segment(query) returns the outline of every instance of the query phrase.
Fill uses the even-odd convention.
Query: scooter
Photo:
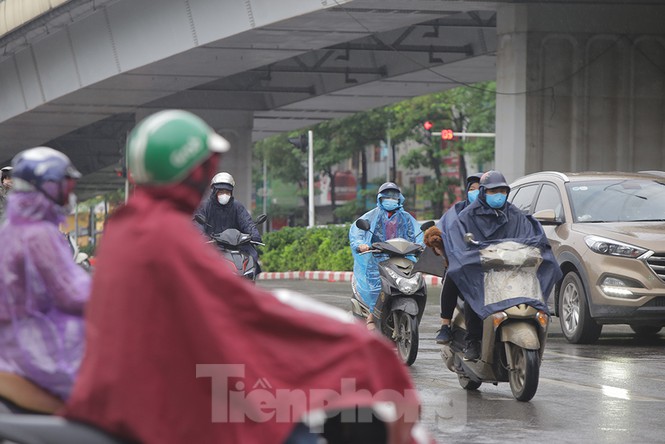
[[[85,270],[90,272],[92,268],[88,254],[81,252],[75,238],[70,233],[66,233],[65,236],[72,252],[73,257],[75,262]]]
[[[264,243],[253,241],[250,234],[242,233],[235,228],[231,228],[219,233],[211,234],[211,242],[215,242],[217,246],[225,258],[234,264],[237,274],[250,280],[255,281],[257,277],[258,265],[252,256],[246,252],[241,250],[240,247],[245,245],[264,246]],[[203,216],[197,214],[194,219],[200,224],[210,226]],[[262,214],[257,217],[255,223],[257,226],[263,223],[267,220],[267,215]]]
[[[385,444],[395,441],[390,439],[390,429],[382,419],[386,416],[378,407],[366,406],[355,409],[330,412],[321,411],[311,412],[301,424],[307,427],[294,427],[294,432],[286,439],[289,444],[312,443],[312,434],[319,437],[319,441],[334,444],[360,443],[367,444]],[[28,414],[24,415],[0,414],[0,442],[5,443],[7,439],[13,444],[130,444],[126,441],[118,439],[93,426],[57,416]],[[420,425],[416,425],[414,434],[428,435]],[[344,418],[358,418],[357,422],[350,422]]]
[[[539,371],[545,346],[550,318],[549,314],[526,303],[521,303],[492,314],[484,319],[480,358],[476,361],[465,360],[464,355],[466,328],[462,309],[458,306],[451,325],[453,340],[442,347],[441,355],[448,369],[457,374],[461,387],[467,390],[474,390],[479,388],[484,381],[496,385],[500,382],[509,382],[513,396],[519,401],[530,401],[536,393],[539,381]],[[491,292],[492,302],[498,302],[515,297],[514,288],[522,295],[531,290],[535,300],[539,300],[536,295],[539,290],[536,272],[542,259],[539,249],[510,241],[492,244],[479,250],[485,281],[485,293]],[[471,233],[466,233],[465,242],[479,245]]]
[[[389,256],[384,260],[379,262],[378,266],[381,283],[381,290],[379,297],[385,300],[381,312],[381,316],[377,318],[378,327],[382,333],[396,344],[399,358],[407,365],[412,365],[416,361],[419,345],[419,332],[418,328],[424,312],[427,296],[427,289],[425,281],[421,273],[414,271],[415,262],[406,257],[413,256],[417,258],[425,250],[422,245],[400,238],[394,238],[383,242],[376,242],[371,245],[371,249],[361,254],[373,254],[379,256]],[[357,318],[366,319],[370,313],[369,308],[357,291],[354,280],[352,284],[353,295],[351,299],[352,312]],[[370,222],[364,219],[360,219],[355,222],[357,227],[365,231],[370,231]]]

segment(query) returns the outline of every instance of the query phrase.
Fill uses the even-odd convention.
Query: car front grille
[[[663,281],[665,281],[665,253],[656,253],[649,257],[646,262],[654,273]]]

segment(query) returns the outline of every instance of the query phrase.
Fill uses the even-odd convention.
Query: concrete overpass
[[[0,160],[8,161],[20,149],[45,143],[67,152],[87,175],[81,186],[83,193],[120,185],[111,171],[119,159],[127,131],[143,116],[158,109],[174,107],[197,111],[236,147],[224,166],[234,173],[250,199],[251,141],[412,97],[484,80],[497,79],[497,166],[511,178],[539,169],[663,169],[665,87],[665,8],[662,1],[615,1],[569,0],[541,2],[426,0],[223,0],[61,0],[51,9],[36,0],[0,0],[0,24],[12,7],[26,15],[0,36]],[[31,17],[27,6],[42,4]]]

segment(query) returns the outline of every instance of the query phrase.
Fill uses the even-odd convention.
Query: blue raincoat
[[[553,287],[563,276],[540,223],[508,202],[501,210],[492,209],[484,202],[479,199],[462,211],[454,221],[447,226],[443,239],[449,263],[448,274],[455,282],[466,300],[480,317],[484,318],[495,312],[520,303],[525,303],[547,312],[547,299]],[[467,244],[464,239],[465,233],[472,233],[480,245]],[[495,267],[499,258],[514,265]]]
[[[421,232],[420,226],[414,217],[404,210],[402,206],[405,197],[400,196],[400,207],[389,217],[388,212],[382,208],[377,197],[377,207],[364,214],[361,218],[370,221],[370,231],[364,231],[352,224],[349,233],[349,239],[354,261],[353,284],[364,302],[369,306],[370,311],[373,311],[381,288],[381,283],[377,263],[384,259],[369,253],[361,255],[357,250],[360,245],[365,244],[370,246],[374,242],[384,241],[395,238],[402,238],[415,243],[424,244],[421,236],[418,241],[418,236]]]
[[[63,399],[67,399],[77,373],[84,351],[84,328],[83,309],[88,299],[91,283],[90,276],[74,262],[70,247],[57,225],[64,220],[61,208],[47,198],[40,192],[11,192],[8,197],[6,219],[0,228],[0,243],[2,250],[0,257],[0,371],[13,373],[28,379]]]

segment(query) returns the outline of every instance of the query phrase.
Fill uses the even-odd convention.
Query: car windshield
[[[587,223],[639,221],[665,221],[665,184],[656,180],[640,179],[613,179],[611,180],[594,180],[570,182],[567,187],[572,207],[573,217],[576,222]]]

